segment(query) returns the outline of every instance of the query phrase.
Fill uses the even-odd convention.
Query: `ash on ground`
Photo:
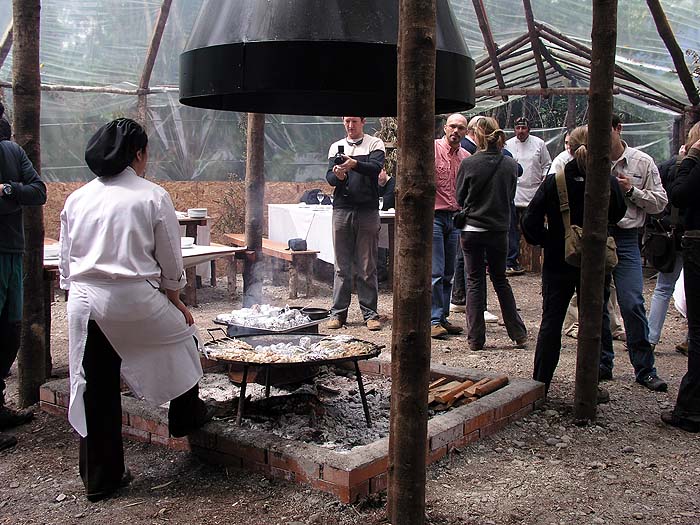
[[[391,385],[391,378],[362,376],[372,427],[367,426],[357,381],[354,372],[324,366],[317,375],[304,383],[280,387],[272,386],[269,398],[265,398],[265,386],[249,382],[246,389],[246,401],[242,426],[272,433],[283,438],[310,443],[340,451],[349,450],[353,447],[371,443],[388,435]],[[233,384],[225,373],[206,373],[200,382],[200,397],[217,406],[217,419],[229,421],[234,425],[240,388]]]

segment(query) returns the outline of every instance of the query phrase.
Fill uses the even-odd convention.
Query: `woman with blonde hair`
[[[558,363],[561,347],[561,332],[568,304],[575,292],[579,293],[580,279],[580,268],[566,264],[564,256],[565,233],[556,181],[557,174],[549,174],[542,183],[525,212],[522,222],[523,233],[528,243],[542,246],[544,253],[542,280],[543,312],[535,353],[533,378],[544,383],[548,390]],[[559,167],[558,174],[565,177],[570,213],[570,223],[583,227],[584,197],[586,178],[587,146],[588,135],[586,125],[572,131],[569,138],[569,146],[573,159],[565,165],[563,171]],[[615,177],[611,175],[609,179],[610,185],[610,195],[608,215],[608,224],[615,224],[626,214],[625,200]],[[612,339],[607,312],[604,308],[602,323],[601,344],[612,350]],[[605,302],[609,296],[610,274],[605,279]]]
[[[652,346],[658,345],[670,302],[672,296],[683,265],[681,239],[685,230],[683,210],[679,210],[677,220],[672,219],[673,208],[670,201],[661,215],[660,220],[665,227],[670,228],[672,220],[675,222],[674,238],[676,245],[676,252],[675,261],[670,271],[665,272],[659,271],[651,302],[648,318],[649,328],[649,341]],[[700,122],[697,122],[689,131],[685,145],[681,147],[680,153],[658,166],[663,187],[669,194],[669,183],[675,179],[678,167],[692,146],[700,137]],[[687,354],[687,342],[676,345],[679,352]]]
[[[502,152],[506,137],[495,119],[486,116],[477,122],[475,132],[476,141],[479,149],[476,154],[463,160],[458,171],[457,186],[457,201],[462,207],[466,219],[461,234],[461,246],[463,251],[467,277],[467,299],[468,341],[471,351],[484,349],[485,341],[484,300],[486,284],[486,262],[489,268],[489,275],[498,298],[502,315],[509,336],[520,349],[525,346],[527,339],[526,328],[518,312],[512,290],[505,274],[510,218],[510,203],[515,195],[518,167],[517,162],[511,157],[504,156]]]

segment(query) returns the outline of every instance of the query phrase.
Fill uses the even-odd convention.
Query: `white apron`
[[[156,282],[147,280],[93,280],[71,282],[68,304],[70,387],[69,422],[82,437],[88,435],[83,397],[87,385],[82,364],[89,320],[95,320],[102,331],[122,360],[122,376],[135,394],[156,405],[162,404],[184,393],[195,385],[203,375],[198,352],[199,341],[196,326],[187,326],[183,314],[158,290]]]

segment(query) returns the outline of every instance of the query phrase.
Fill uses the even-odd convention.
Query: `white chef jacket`
[[[506,148],[510,151],[517,162],[522,166],[523,172],[522,176],[518,178],[515,200],[516,207],[524,207],[528,206],[548,171],[551,164],[551,158],[547,149],[545,142],[541,139],[530,134],[527,139],[522,143],[517,137],[512,137],[506,141]]]
[[[171,199],[164,189],[138,176],[129,166],[117,176],[95,179],[70,195],[61,214],[61,259],[59,265],[62,289],[70,289],[68,304],[70,386],[69,421],[82,437],[87,435],[83,397],[86,381],[82,364],[89,320],[96,322],[122,360],[122,375],[134,393],[156,404],[161,404],[182,394],[194,386],[203,375],[198,352],[199,341],[196,326],[187,326],[183,315],[158,288],[177,290],[185,286],[180,240],[179,225]]]
[[[549,169],[547,174],[556,174],[559,167],[563,171],[566,164],[575,158],[566,149],[558,154],[552,161]]]

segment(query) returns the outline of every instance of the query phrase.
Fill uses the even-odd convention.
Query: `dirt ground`
[[[454,453],[427,469],[427,522],[433,524],[700,524],[700,437],[662,425],[659,412],[672,407],[688,360],[673,349],[684,337],[684,321],[671,306],[656,355],[659,374],[669,382],[669,393],[653,393],[634,383],[633,371],[621,342],[616,342],[615,378],[606,384],[611,394],[610,404],[601,406],[595,426],[577,427],[572,422],[576,341],[564,336],[562,355],[548,402],[538,411],[502,431]],[[269,524],[385,524],[385,498],[379,495],[354,505],[343,505],[331,496],[288,482],[266,480],[257,474],[204,464],[190,455],[126,440],[126,460],[136,479],[116,497],[93,505],[85,498],[77,467],[77,437],[65,420],[38,412],[33,423],[12,431],[20,441],[16,448],[0,453],[0,524],[101,524],[222,523]],[[502,325],[488,325],[487,346],[482,352],[469,352],[464,335],[432,343],[432,362],[504,372],[512,376],[530,377],[541,306],[539,275],[528,274],[510,279],[530,334],[529,349],[514,350]],[[212,327],[214,315],[241,306],[227,301],[222,287],[199,290],[200,306],[192,310],[201,328]],[[53,304],[52,349],[57,377],[67,376],[67,348],[65,302]],[[347,332],[390,347],[390,324],[380,332],[367,332],[354,298]],[[294,304],[330,306],[330,287],[321,285],[316,298],[294,300]],[[267,285],[267,301],[277,305],[287,303],[285,289]],[[380,296],[380,312],[391,317],[392,296],[386,289]],[[10,400],[15,395],[17,373],[15,369],[9,379]],[[647,306],[655,281],[646,280]],[[497,301],[491,289],[490,311],[497,310]],[[451,321],[464,325],[463,314],[453,315]]]

